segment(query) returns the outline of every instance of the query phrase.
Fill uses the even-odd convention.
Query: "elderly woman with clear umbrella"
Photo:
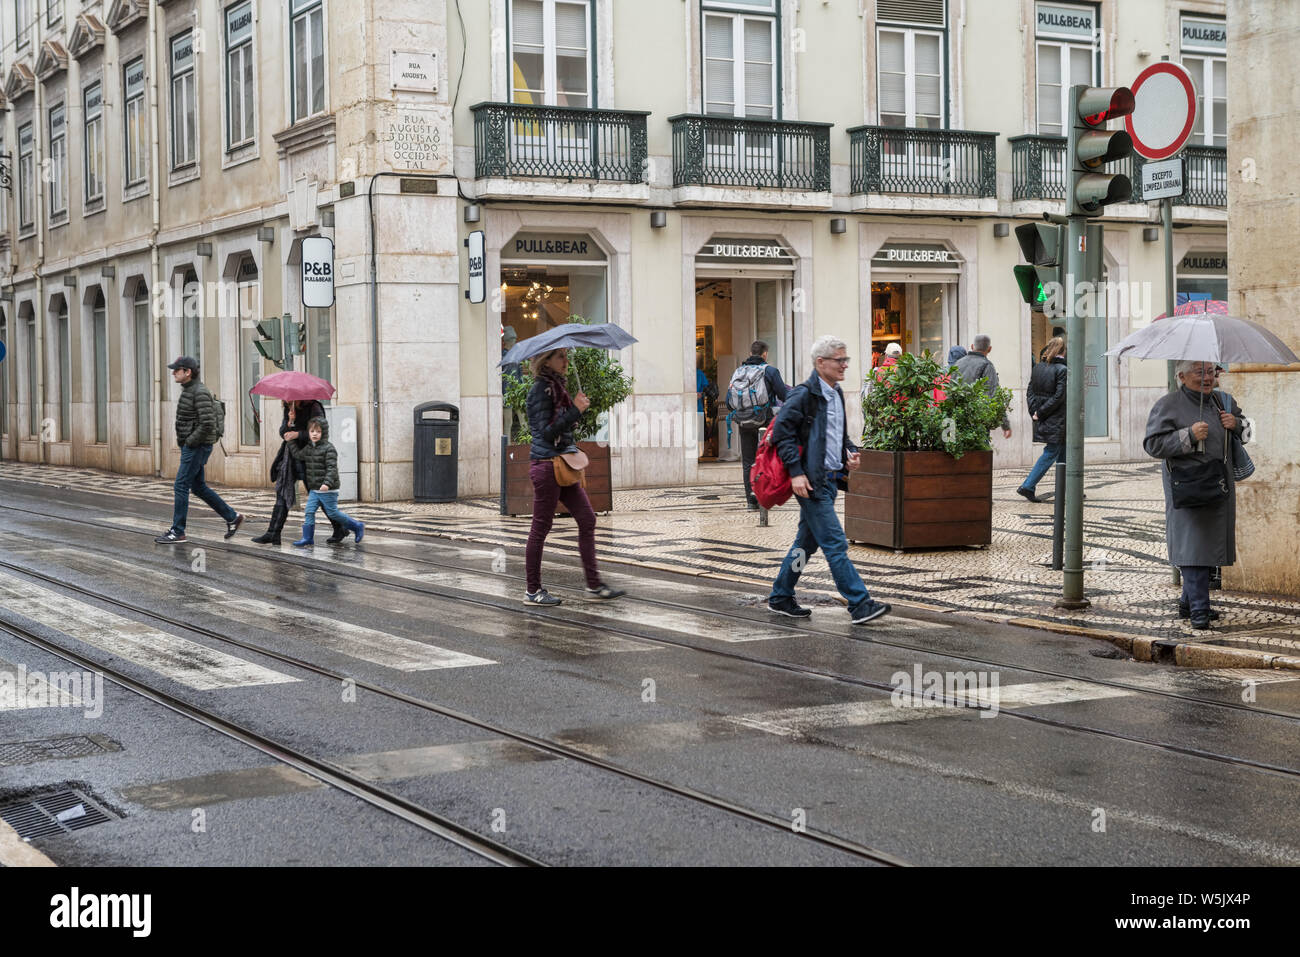
[[[1166,535],[1169,561],[1180,569],[1184,589],[1179,600],[1179,616],[1191,619],[1192,628],[1205,629],[1220,615],[1209,607],[1209,580],[1214,567],[1235,564],[1235,483],[1233,475],[1230,433],[1242,439],[1243,428],[1241,411],[1230,395],[1215,392],[1215,362],[1181,361],[1175,365],[1180,388],[1161,397],[1151,409],[1143,445],[1148,454],[1165,462],[1162,477],[1166,509]],[[1215,501],[1193,507],[1175,507],[1169,466],[1193,466],[1199,464],[1217,479],[1221,469],[1226,494]],[[1227,467],[1217,467],[1226,460]]]

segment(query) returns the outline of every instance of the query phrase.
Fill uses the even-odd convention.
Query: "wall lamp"
[[[650,224],[652,228],[665,228],[667,225],[667,213],[663,210],[653,210],[650,216]]]
[[[1142,234],[1144,242],[1156,242],[1159,238],[1159,230],[1155,227],[1145,227]]]
[[[211,242],[199,242],[196,247],[196,255],[201,257],[210,258],[213,254],[213,246]]]
[[[114,278],[116,273],[115,266],[101,266],[101,277],[110,279]]]
[[[995,223],[993,227],[993,235],[997,238],[1003,238],[1009,235],[1010,229],[1009,224],[1005,223]]]
[[[844,234],[847,230],[847,222],[846,218],[832,218],[830,221],[830,232],[833,234]]]
[[[267,244],[273,244],[275,240],[275,228],[270,226],[259,227],[258,233],[258,237],[261,242]]]
[[[481,213],[481,207],[477,204],[469,204],[464,209],[464,222],[468,224],[477,223],[480,221]]]
[[[68,288],[76,288],[78,283],[77,276],[74,274],[69,274],[64,276],[63,285]]]

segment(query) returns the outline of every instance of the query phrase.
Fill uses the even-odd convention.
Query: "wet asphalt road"
[[[1295,818],[1300,805],[1300,681],[1276,675],[1194,672],[1112,658],[1109,644],[961,617],[906,611],[855,629],[840,606],[819,604],[810,623],[773,618],[757,603],[762,589],[609,566],[605,578],[630,594],[616,603],[586,603],[579,569],[566,561],[545,566],[544,581],[567,602],[549,611],[519,603],[523,555],[435,540],[369,535],[360,547],[275,550],[250,544],[254,527],[225,543],[219,523],[193,507],[188,545],[162,548],[151,541],[168,520],[159,506],[0,481],[0,619],[317,758],[326,759],[489,838],[550,864],[1036,864],[1300,864]],[[0,744],[95,734],[113,746],[90,756],[0,763],[0,801],[70,781],[104,803],[119,819],[33,843],[58,864],[481,864],[472,853],[278,764],[273,758],[107,682],[101,715],[87,718],[85,707],[7,707],[0,692]],[[639,780],[366,690],[367,683],[610,762]],[[0,670],[56,671],[54,657],[0,632]],[[655,785],[661,781],[759,813],[763,821]],[[916,696],[892,694],[902,673],[922,683]],[[919,694],[935,679],[949,685],[936,699]],[[284,657],[311,663],[329,675],[301,668]],[[811,841],[810,832],[853,847]]]

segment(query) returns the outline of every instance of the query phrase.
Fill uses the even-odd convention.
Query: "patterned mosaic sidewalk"
[[[1086,480],[1085,527],[1086,593],[1092,604],[1086,611],[1067,613],[1052,606],[1060,591],[1061,574],[1050,570],[1052,506],[1027,503],[1013,492],[1022,477],[1020,469],[994,472],[994,537],[989,548],[907,552],[853,545],[850,552],[875,597],[930,609],[1107,638],[1141,659],[1166,659],[1209,667],[1300,667],[1300,600],[1223,591],[1211,595],[1224,617],[1212,632],[1196,632],[1175,617],[1177,594],[1165,558],[1163,500],[1155,464],[1090,467]],[[600,560],[748,582],[764,593],[794,535],[799,513],[792,504],[771,512],[768,527],[758,527],[758,513],[745,510],[739,485],[616,490],[614,512],[599,517],[597,533]],[[410,503],[348,504],[346,510],[375,530],[521,547],[526,539],[530,519],[500,516],[495,497],[439,505]],[[6,462],[0,465],[0,478],[50,486],[71,487],[170,505],[171,481],[118,475],[89,470]],[[270,491],[221,488],[221,495],[251,519],[244,529],[254,529],[270,513]],[[826,564],[816,556],[802,578],[801,590],[835,592]],[[559,519],[547,547],[577,556],[577,531],[569,520]]]

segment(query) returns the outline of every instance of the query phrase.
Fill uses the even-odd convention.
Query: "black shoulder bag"
[[[1230,478],[1228,457],[1231,453],[1231,434],[1225,434],[1223,459],[1204,461],[1189,458],[1177,463],[1172,459],[1164,460],[1170,476],[1172,504],[1175,509],[1197,508],[1221,504],[1228,499]]]

